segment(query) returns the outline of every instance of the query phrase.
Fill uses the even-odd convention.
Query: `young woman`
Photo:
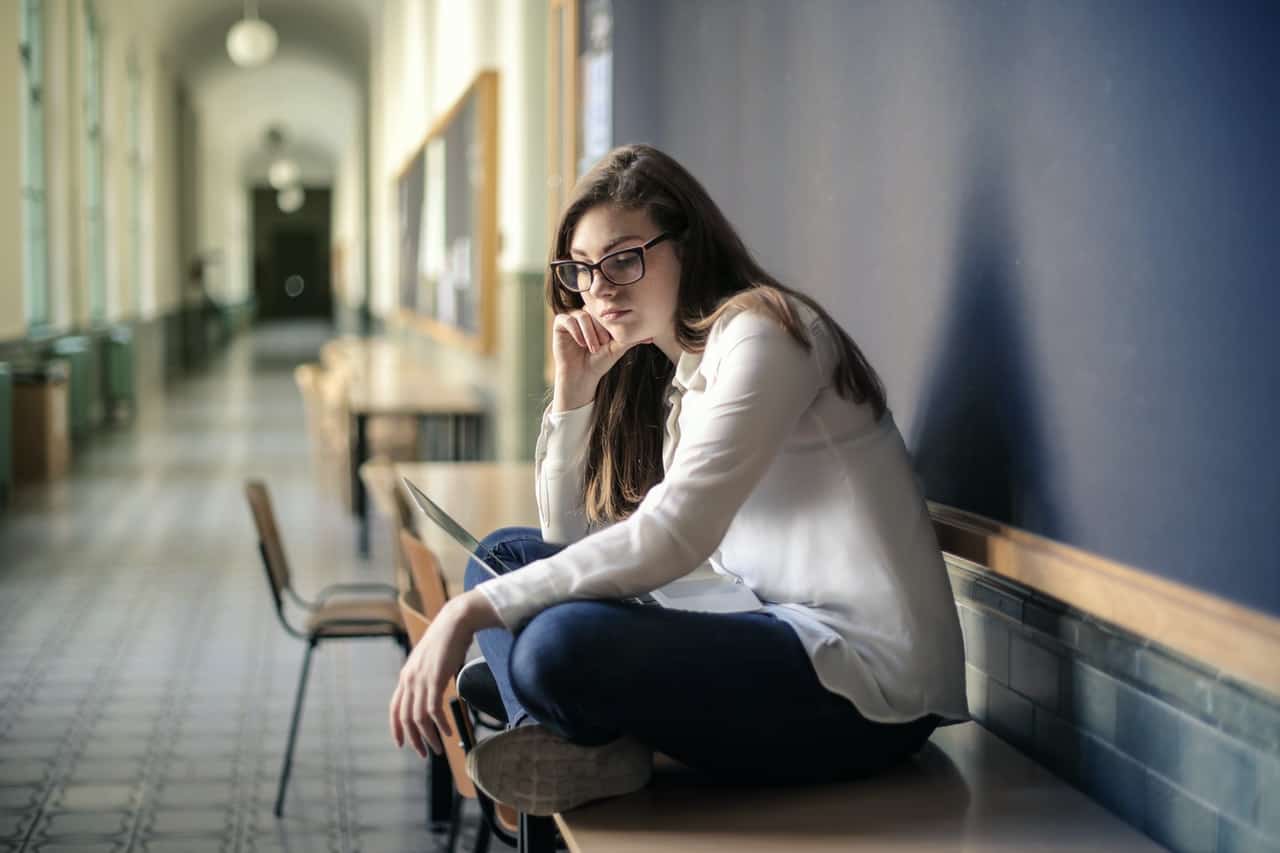
[[[472,778],[494,799],[531,814],[549,814],[644,786],[655,750],[695,768],[741,780],[812,782],[876,773],[914,754],[940,723],[967,719],[962,637],[943,561],[880,380],[852,340],[815,301],[780,284],[759,267],[703,187],[672,158],[646,145],[616,148],[581,180],[556,232],[546,289],[553,309],[554,392],[537,443],[535,466],[541,529],[497,530],[484,543],[516,569],[492,580],[472,563],[464,596],[451,600],[405,663],[389,709],[393,737],[424,755],[452,731],[441,697],[476,634],[508,712],[510,728],[478,744],[467,760]],[[759,611],[719,614],[646,607],[629,599],[684,576],[705,563],[747,585],[766,605]]]

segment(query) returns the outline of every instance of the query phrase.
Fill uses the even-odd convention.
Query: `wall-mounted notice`
[[[434,336],[484,352],[492,351],[495,321],[497,233],[497,71],[482,72],[465,93],[432,128],[399,175],[401,316]]]

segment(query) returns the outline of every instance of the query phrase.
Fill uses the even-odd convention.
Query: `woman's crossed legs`
[[[935,717],[902,724],[881,724],[865,720],[848,700],[823,688],[801,643],[790,626],[767,613],[708,614],[606,600],[583,600],[554,605],[532,618],[516,636],[504,629],[482,630],[476,638],[494,674],[512,725],[529,716],[563,738],[584,745],[601,745],[627,734],[691,767],[748,782],[784,781],[819,782],[875,773],[915,753],[936,726]],[[554,554],[563,547],[543,542],[536,528],[502,528],[483,541],[507,566],[518,567]],[[468,590],[490,577],[473,561],[466,572]]]

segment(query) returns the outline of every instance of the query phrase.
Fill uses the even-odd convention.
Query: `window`
[[[23,73],[21,106],[24,130],[22,162],[23,267],[26,319],[29,330],[36,330],[49,326],[52,316],[48,285],[46,201],[44,151],[43,64],[43,20],[41,0],[22,0],[20,11],[20,54]]]
[[[84,120],[85,131],[84,166],[88,262],[87,279],[89,294],[89,318],[91,323],[98,324],[106,320],[105,250],[105,224],[103,190],[102,67],[102,41],[100,25],[91,0],[84,0]]]
[[[129,262],[126,279],[123,284],[122,304],[125,314],[138,314],[141,310],[143,177],[141,139],[141,76],[137,55],[130,51],[127,68],[128,90],[128,167],[130,200],[129,225]]]

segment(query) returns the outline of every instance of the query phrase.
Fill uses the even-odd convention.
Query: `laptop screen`
[[[491,550],[486,547],[467,530],[443,510],[420,489],[407,478],[402,477],[402,481],[417,505],[428,518],[435,523],[471,554],[482,567],[495,577],[503,573],[495,567],[500,567],[504,571],[511,571]]]

